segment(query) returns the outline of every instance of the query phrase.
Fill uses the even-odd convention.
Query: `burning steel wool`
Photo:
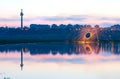
[[[98,28],[94,28],[88,27],[89,28],[84,28],[81,30],[81,34],[79,39],[83,41],[98,41],[98,35],[99,29]]]

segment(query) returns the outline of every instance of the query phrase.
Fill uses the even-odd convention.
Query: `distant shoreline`
[[[31,24],[30,27],[17,28],[1,27],[0,28],[0,44],[4,44],[17,43],[26,43],[43,42],[78,42],[83,41],[80,43],[95,42],[106,42],[113,41],[120,42],[120,26],[119,24],[115,25],[114,25],[110,27],[104,28],[98,26],[100,25],[97,25],[93,27],[90,25],[77,25],[79,24],[74,25],[68,24],[69,25],[64,25],[62,24],[58,26],[56,24],[50,25],[52,26],[48,25],[44,25],[38,24],[40,25],[35,24]]]

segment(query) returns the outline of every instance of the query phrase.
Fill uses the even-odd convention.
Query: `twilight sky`
[[[54,23],[59,25],[60,24],[70,24],[68,23],[75,24],[89,24],[93,25],[98,24],[102,26],[107,26],[118,23],[119,25],[120,21],[120,5],[120,0],[1,0],[0,3],[0,26],[20,26],[20,13],[21,7],[24,11],[24,24],[25,26],[29,26],[31,23],[44,24],[52,24]]]

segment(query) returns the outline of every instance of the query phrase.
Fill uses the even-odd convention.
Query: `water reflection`
[[[23,61],[23,50],[21,50],[21,64],[20,62],[21,71],[23,68],[23,64],[24,66]]]
[[[1,66],[0,70],[3,72],[11,73],[11,69],[15,70],[17,73],[15,73],[11,76],[13,77],[14,75],[19,73],[20,75],[20,72],[16,71],[19,69],[15,68],[18,67],[18,63],[20,66],[19,70],[21,70],[25,73],[23,77],[19,76],[18,79],[25,79],[27,73],[28,74],[32,74],[32,76],[37,76],[35,75],[40,72],[40,71],[36,71],[40,68],[39,67],[36,66],[40,66],[41,69],[43,67],[43,68],[46,72],[50,72],[46,70],[46,65],[43,66],[41,66],[44,64],[51,65],[47,68],[53,68],[54,71],[54,66],[56,67],[53,63],[57,64],[61,64],[64,63],[66,67],[66,63],[67,64],[71,64],[67,67],[68,69],[70,65],[72,66],[73,65],[79,69],[77,65],[82,68],[87,67],[88,69],[88,65],[92,67],[94,67],[94,65],[101,69],[101,66],[104,67],[107,65],[101,65],[104,63],[105,64],[106,62],[108,66],[110,63],[114,63],[118,65],[116,68],[119,66],[118,63],[119,61],[120,63],[120,43],[118,42],[109,42],[105,43],[105,42],[103,43],[83,43],[85,44],[79,43],[43,43],[35,44],[37,43],[29,44],[14,44],[4,45],[0,45],[0,64],[4,66],[2,66]],[[31,72],[32,67],[33,68],[35,67],[37,68],[32,71],[37,72],[36,74]],[[14,67],[9,68],[5,66],[8,64],[9,64]],[[74,79],[77,79],[82,78],[84,77],[78,77]],[[29,69],[29,70],[25,71],[23,70],[25,69],[27,69],[28,67]],[[115,70],[118,72],[119,72],[119,69]],[[98,78],[91,78],[94,79],[100,79]],[[39,75],[37,75],[39,79],[40,79]],[[30,79],[35,79],[33,78],[27,78]],[[61,78],[63,79],[67,79],[68,78]],[[44,75],[45,75],[42,71],[41,72]],[[119,77],[118,79],[120,78],[117,74],[118,78]],[[69,79],[72,79],[71,76]],[[88,78],[83,78],[85,79],[88,79],[89,77]],[[50,79],[48,78],[43,78],[46,79]],[[31,64],[31,67],[29,68],[29,67]],[[102,79],[106,79],[108,78],[104,78]],[[99,64],[100,65],[95,65],[97,64]],[[62,70],[61,73],[63,73]],[[65,70],[64,74],[66,72]],[[85,66],[80,66],[83,65]],[[1,68],[3,67],[3,69]],[[24,67],[24,69],[22,68]],[[93,69],[95,68],[91,68]],[[95,70],[91,70],[93,71]],[[68,77],[67,75],[66,77]],[[53,79],[52,77],[51,79]],[[77,70],[76,71],[77,73]]]
[[[88,43],[84,44],[80,43],[81,44],[75,43],[77,44],[71,43],[54,43],[46,44],[48,43],[43,43],[35,44],[37,43],[31,44],[22,44],[6,45],[0,45],[0,53],[4,53],[17,52],[21,52],[21,51],[25,53],[25,52],[29,52],[31,54],[29,55],[45,54],[50,54],[54,55],[59,54],[63,55],[66,54],[70,55],[74,54],[78,55],[76,54],[92,54],[92,53],[96,54],[108,52],[112,54],[112,53],[114,54],[118,54],[119,56],[120,52],[120,43],[118,42],[111,42],[107,43]]]

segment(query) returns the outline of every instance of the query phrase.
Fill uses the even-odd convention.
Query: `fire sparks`
[[[93,41],[98,40],[98,33],[99,29],[98,28],[94,28],[88,27],[90,28],[84,28],[81,30],[81,34],[80,39],[82,39],[82,41]]]

